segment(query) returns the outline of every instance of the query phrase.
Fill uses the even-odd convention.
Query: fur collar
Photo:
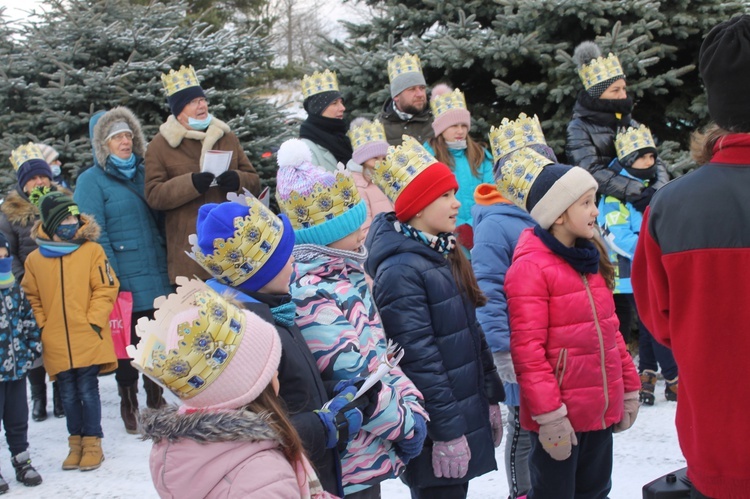
[[[37,206],[32,203],[16,189],[12,189],[5,198],[4,202],[0,206],[0,211],[5,214],[8,220],[12,225],[29,226],[33,224],[39,217],[39,212]],[[59,191],[72,198],[73,193],[69,190],[54,183],[56,191]]]
[[[101,230],[94,218],[85,214],[79,215],[81,222],[81,226],[76,233],[74,240],[80,240],[82,239],[94,242],[98,240]],[[31,234],[32,238],[37,238],[49,240],[50,239],[41,227],[42,223],[41,220],[37,220],[31,230]]]
[[[200,160],[199,164],[202,168],[204,157],[206,152],[213,149],[214,145],[226,134],[231,132],[229,126],[222,121],[215,118],[212,119],[210,124],[206,131],[188,130],[181,124],[177,120],[173,115],[170,115],[166,122],[160,126],[160,132],[167,142],[172,148],[177,148],[184,139],[189,139],[201,141],[202,145]]]
[[[150,439],[157,443],[164,439],[173,442],[180,439],[188,439],[198,442],[213,442],[252,441],[272,440],[282,444],[281,439],[267,423],[268,417],[245,410],[237,410],[227,411],[180,413],[177,406],[171,405],[162,409],[156,410],[145,410],[140,412],[140,421],[144,439]]]
[[[97,161],[100,167],[105,168],[107,158],[110,154],[110,150],[105,141],[106,133],[115,122],[122,121],[126,122],[133,132],[133,141],[132,152],[138,156],[144,157],[145,153],[146,143],[141,127],[140,122],[130,109],[122,106],[114,108],[103,115],[95,125],[93,133],[92,141]]]

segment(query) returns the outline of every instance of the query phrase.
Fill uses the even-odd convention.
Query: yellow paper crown
[[[233,220],[234,236],[227,239],[216,238],[213,242],[214,252],[210,255],[204,254],[199,245],[197,235],[192,233],[188,239],[193,251],[187,254],[221,282],[230,286],[236,286],[246,281],[258,272],[274,253],[282,240],[284,229],[282,221],[258,199],[250,195],[236,196],[235,202],[249,207],[245,217],[238,217]]]
[[[138,321],[136,329],[141,340],[137,346],[128,346],[127,350],[137,368],[150,376],[159,380],[181,399],[189,399],[200,393],[219,377],[234,355],[245,333],[246,317],[241,310],[227,301],[200,280],[177,277],[177,292],[153,301],[156,309],[153,320],[144,317]]]
[[[534,144],[542,145],[546,145],[546,142],[538,116],[528,117],[525,113],[521,113],[517,120],[512,121],[504,117],[499,127],[492,127],[488,135],[494,162],[515,151]]]
[[[649,128],[644,125],[637,127],[631,127],[626,130],[619,132],[616,137],[615,145],[618,158],[622,159],[634,152],[646,148],[657,148]]]
[[[381,188],[393,203],[413,179],[426,169],[437,161],[417,140],[410,136],[403,135],[401,146],[389,146],[386,158],[377,164],[372,176],[373,181]]]
[[[22,164],[32,159],[39,159],[44,160],[44,157],[39,147],[34,142],[29,142],[28,144],[20,146],[11,152],[10,161],[15,171],[17,171]]]
[[[408,73],[422,73],[422,69],[420,60],[418,56],[407,53],[403,54],[405,55],[393,57],[388,63],[388,71],[389,81],[392,83],[396,77]]]
[[[369,143],[378,142],[387,142],[387,141],[383,124],[379,121],[371,122],[367,121],[362,124],[348,131],[347,134],[351,142],[353,149],[358,149]]]
[[[545,166],[554,162],[528,148],[524,148],[513,152],[506,162],[501,168],[496,183],[498,190],[501,194],[516,205],[527,211],[526,204],[526,199],[533,184],[536,179]]]
[[[443,94],[438,96],[431,100],[431,107],[434,117],[437,118],[447,111],[456,109],[468,111],[464,94],[458,89],[456,89],[452,92]]]
[[[339,91],[339,88],[336,73],[327,69],[321,73],[322,72],[314,72],[311,76],[305,75],[302,80],[302,88],[303,98],[306,99],[312,96],[323,92],[332,91]]]
[[[602,56],[597,58],[582,66],[578,71],[581,79],[586,90],[604,81],[617,77],[625,77],[619,60],[617,56],[610,52],[606,58]]]
[[[170,70],[169,73],[160,75],[168,97],[180,91],[190,87],[200,86],[198,78],[192,65],[186,67],[182,65],[178,71]]]

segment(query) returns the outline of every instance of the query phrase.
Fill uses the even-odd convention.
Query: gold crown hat
[[[467,107],[464,94],[458,89],[451,91],[447,85],[438,85],[433,90],[430,104],[434,118],[432,126],[436,137],[438,136],[451,126],[459,124],[464,124],[470,128],[471,126],[471,117]],[[439,94],[439,87],[445,89]]]
[[[9,159],[14,170],[17,171],[23,163],[33,159],[39,159],[46,162],[46,161],[42,152],[38,145],[32,142],[27,143],[27,144],[20,146],[13,150]]]
[[[192,65],[187,66],[189,67],[181,66],[179,70],[171,70],[166,74],[161,75],[162,82],[166,93],[171,112],[176,117],[181,113],[185,106],[193,100],[200,97],[205,98],[205,94],[201,86],[196,73]]]
[[[488,137],[493,157],[493,162],[496,163],[502,158],[520,149],[533,145],[547,145],[539,119],[536,114],[532,117],[528,117],[525,113],[521,113],[516,120],[510,120],[504,117],[499,127],[491,127]]]
[[[592,60],[588,63],[582,65],[578,72],[586,90],[588,90],[598,84],[615,79],[624,78],[624,73],[618,57],[614,53],[609,53],[607,57],[602,56]]]
[[[615,140],[615,146],[618,159],[621,160],[631,154],[642,149],[650,148],[655,150],[656,146],[652,135],[649,128],[644,125],[636,127],[630,127],[618,133]]]
[[[358,124],[352,122],[350,130],[347,133],[353,148],[352,160],[356,163],[362,165],[366,161],[373,158],[386,155],[389,145],[387,141],[383,124],[379,121],[372,122],[359,118],[362,122]]]
[[[551,160],[527,147],[513,151],[508,159],[499,170],[496,182],[498,190],[504,197],[528,212],[526,204],[529,192],[532,186],[545,166],[553,164]]]
[[[387,66],[391,96],[395,97],[409,87],[421,85],[426,85],[422,70],[421,62],[418,56],[407,53],[393,57],[389,62]]]
[[[327,69],[322,72],[317,71],[310,75],[304,75],[302,82],[302,91],[304,99],[323,92],[334,91],[339,92],[339,87],[336,73]]]
[[[237,409],[256,399],[271,381],[280,361],[281,343],[275,327],[249,311],[240,309],[200,280],[178,277],[176,281],[178,287],[175,293],[157,298],[154,302],[154,319],[141,318],[136,325],[136,331],[141,340],[137,346],[129,345],[126,352],[133,358],[132,365],[167,388],[180,398],[186,408],[204,410]]]

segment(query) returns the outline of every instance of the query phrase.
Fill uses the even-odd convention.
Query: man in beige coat
[[[145,194],[147,202],[153,209],[163,211],[166,217],[167,261],[170,281],[173,285],[177,276],[198,277],[206,280],[211,276],[185,254],[189,249],[188,236],[194,233],[199,207],[207,203],[220,203],[226,201],[227,192],[239,192],[246,188],[255,195],[260,194],[260,182],[259,177],[247,157],[237,137],[232,133],[227,124],[212,116],[208,111],[208,103],[192,66],[182,67],[177,71],[172,70],[162,77],[172,115],[160,127],[159,132],[149,144],[145,158]],[[232,156],[227,171],[215,177],[213,173],[203,171],[206,152],[211,150],[232,151]]]

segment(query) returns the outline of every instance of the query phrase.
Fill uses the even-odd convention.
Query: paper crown
[[[40,148],[34,142],[29,142],[28,144],[20,146],[12,151],[10,158],[10,161],[14,170],[18,170],[22,164],[32,159],[40,159],[44,161],[44,156]]]
[[[161,75],[162,82],[168,97],[180,91],[190,87],[199,87],[200,83],[192,65],[186,67],[182,65],[178,71],[170,70],[169,73]]]
[[[405,53],[405,55],[393,57],[388,63],[388,71],[389,81],[393,82],[398,76],[409,73],[415,73],[422,74],[422,69],[420,60],[418,56]]]
[[[390,146],[385,159],[377,164],[372,176],[373,181],[382,189],[391,201],[395,203],[399,196],[412,180],[431,165],[437,162],[437,159],[433,156],[413,137],[404,135],[401,146]]]
[[[506,162],[500,169],[496,184],[499,192],[505,197],[521,208],[528,211],[526,205],[526,200],[532,185],[544,167],[554,162],[529,148],[524,148],[513,152]]]
[[[383,124],[377,120],[374,122],[367,121],[359,126],[353,128],[347,132],[347,134],[351,142],[353,149],[358,149],[368,144],[375,142],[385,142],[387,141]]]
[[[610,52],[606,58],[602,56],[595,59],[586,64],[582,65],[578,71],[581,79],[586,90],[602,82],[618,77],[624,77],[624,73],[619,60],[617,56]]]
[[[433,98],[431,101],[431,109],[436,119],[446,112],[452,110],[463,110],[468,111],[464,94],[458,89],[456,89],[451,92],[445,93]]]
[[[321,73],[322,72],[314,72],[311,76],[305,75],[302,80],[302,88],[303,98],[306,99],[312,96],[323,92],[332,91],[339,91],[339,88],[336,73],[327,69]]]
[[[656,146],[649,128],[644,125],[637,127],[631,127],[618,133],[615,140],[615,145],[618,158],[622,159],[634,152],[646,148],[656,148]]]
[[[177,293],[155,299],[154,304],[156,310],[153,321],[143,318],[138,321],[136,330],[141,340],[137,346],[127,346],[127,352],[132,358],[135,367],[159,381],[181,399],[189,399],[199,394],[213,383],[229,364],[245,334],[246,316],[240,309],[227,301],[201,281],[196,279],[179,279]],[[194,307],[198,307],[198,319],[183,321]],[[169,334],[177,326],[177,340]]]
[[[528,117],[525,113],[521,113],[517,120],[512,121],[504,117],[499,127],[492,127],[488,135],[494,162],[515,151],[529,146],[533,144],[547,145],[538,116]]]

